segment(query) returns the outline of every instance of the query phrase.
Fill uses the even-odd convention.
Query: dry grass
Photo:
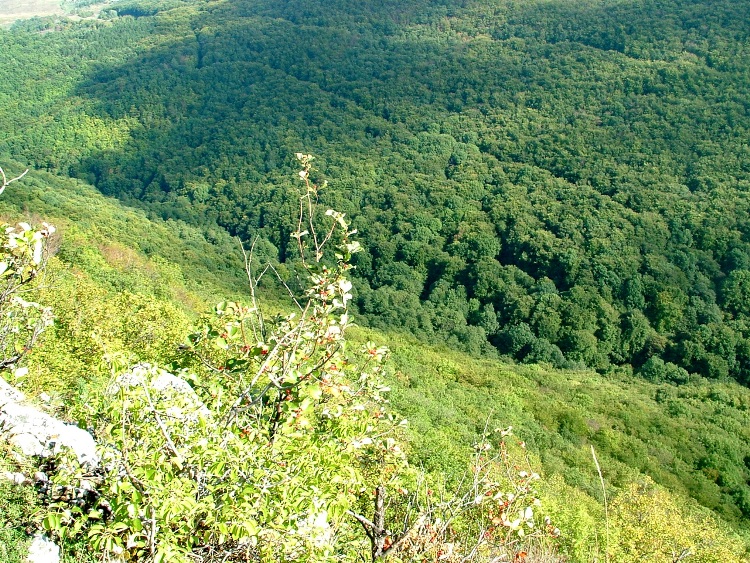
[[[0,26],[8,26],[17,20],[28,19],[36,16],[40,17],[57,15],[60,16],[66,16],[72,20],[79,20],[82,18],[71,14],[71,9],[67,10],[63,8],[61,0],[0,0]],[[100,10],[108,6],[107,3],[87,5],[85,10],[94,14],[89,19],[97,17]]]
[[[0,25],[9,24],[17,20],[30,18],[36,16],[63,15],[64,12],[60,5],[60,0],[0,0]]]

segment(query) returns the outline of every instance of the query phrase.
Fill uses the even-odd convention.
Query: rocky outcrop
[[[134,366],[128,371],[118,377],[113,385],[108,389],[108,393],[114,395],[122,389],[130,389],[144,386],[151,392],[150,396],[153,400],[155,408],[169,403],[170,418],[183,422],[195,422],[198,417],[209,418],[211,413],[192,388],[187,381],[162,369],[147,363],[142,363]]]
[[[65,423],[45,413],[28,402],[23,393],[7,383],[0,376],[0,438],[14,446],[15,454],[20,457],[49,457],[69,448],[75,455],[79,463],[93,475],[106,470],[97,451],[96,443],[90,434],[74,425]],[[163,412],[166,417],[166,423],[156,416],[158,422],[187,433],[201,419],[210,418],[210,412],[187,382],[181,378],[149,364],[138,364],[117,378],[107,391],[111,395],[121,392],[141,392],[147,397],[148,405],[153,412]],[[35,484],[42,495],[47,494],[54,500],[87,505],[100,499],[94,481],[84,479],[75,485],[50,487],[50,481],[46,474],[40,471],[31,477],[18,472],[0,472],[0,477],[10,480],[20,487]],[[44,536],[39,534],[34,537],[26,563],[58,563],[60,559],[60,548]],[[108,553],[101,556],[110,563],[125,563],[120,554]]]
[[[75,454],[80,464],[92,468],[99,466],[99,458],[94,440],[90,434],[74,425],[65,423],[26,403],[24,394],[8,384],[0,377],[0,436],[14,446],[19,452],[28,457],[35,456],[48,457],[58,453],[65,448],[70,448]]]
[[[29,548],[29,553],[26,559],[26,563],[58,563],[60,560],[60,548],[53,542],[43,535],[37,533],[34,537]]]
[[[17,454],[27,457],[39,456],[46,457],[58,453],[65,448],[72,450],[81,464],[93,468],[98,467],[99,461],[94,440],[88,433],[73,425],[67,424],[26,403],[25,395],[7,383],[0,376],[0,437],[14,446]],[[25,563],[60,563],[60,548],[45,536],[37,533],[31,542]],[[7,479],[19,486],[31,485],[33,480],[20,472],[3,472],[0,477]],[[47,477],[39,471],[33,478],[36,482]]]

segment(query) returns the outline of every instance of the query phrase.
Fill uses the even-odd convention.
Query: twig
[[[222,418],[221,422],[225,427],[232,419],[232,415],[236,410],[249,395],[256,384],[261,375],[266,372],[271,363],[276,357],[287,341],[303,329],[301,322],[300,325],[285,334],[278,340],[276,345],[268,354],[264,362],[257,371],[255,376],[248,386],[237,398]],[[276,387],[280,387],[281,383],[278,379],[275,379],[269,375],[270,382]],[[266,392],[270,387],[265,390]]]
[[[150,552],[153,559],[155,552],[156,530],[156,515],[152,507],[151,514],[151,527],[150,548]]]
[[[131,473],[127,460],[127,451],[128,453],[126,434],[126,413],[127,413],[125,400],[123,401],[122,412],[122,426],[123,446],[121,455],[123,467],[126,474],[134,486],[143,496],[147,495],[146,491],[145,484]]]
[[[290,297],[293,301],[300,311],[303,311],[304,309],[299,302],[288,285],[281,277],[279,273],[273,265],[269,263],[267,266],[269,268],[273,271],[276,276],[278,281],[283,285]]]
[[[174,443],[171,438],[167,429],[157,411],[152,401],[146,382],[145,381],[140,383],[144,390],[152,413],[167,444],[167,447],[180,463],[182,462],[182,457],[179,453]]]
[[[591,446],[591,452],[599,477],[603,493],[605,514],[605,561],[609,561],[609,528],[608,507],[608,503],[605,485],[600,465],[597,458],[593,444]]]
[[[244,257],[245,269],[249,284],[252,304],[257,313],[260,330],[261,338],[258,339],[256,334],[256,340],[261,340],[265,340],[265,329],[264,318],[262,310],[259,306],[256,295],[256,290],[257,282],[252,273],[251,266],[253,259],[254,249],[258,239],[257,235],[251,245],[249,253],[245,250],[242,241],[238,238],[239,244]]]
[[[487,531],[486,528],[482,528],[479,534],[478,533],[478,538],[476,543],[469,554],[463,557],[460,561],[463,563],[471,560],[475,555],[484,541],[485,535]]]
[[[16,177],[8,180],[4,170],[0,166],[0,175],[2,178],[2,183],[0,186],[0,195],[4,191],[6,187],[12,183],[21,179],[28,173],[29,169],[26,169],[23,173]]]
[[[373,540],[372,531],[371,531],[376,525],[370,520],[365,517],[350,510],[347,510],[346,513],[358,521],[363,527],[369,539]]]
[[[407,529],[404,532],[399,539],[395,541],[392,545],[385,550],[383,554],[386,555],[392,551],[396,551],[411,535],[413,531],[417,530],[421,526],[422,526],[427,518],[427,514],[420,514],[415,520],[413,524]]]

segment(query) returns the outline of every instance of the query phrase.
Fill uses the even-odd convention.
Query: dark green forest
[[[339,2],[119,3],[116,18],[76,24],[37,18],[0,33],[0,151],[35,166],[88,179],[103,192],[164,218],[177,218],[209,229],[217,224],[247,241],[261,237],[259,248],[282,264],[291,262],[289,233],[294,230],[296,196],[290,194],[291,153],[302,150],[316,154],[321,172],[337,180],[335,189],[321,192],[322,203],[347,212],[368,247],[356,262],[357,307],[371,327],[404,329],[429,342],[444,342],[475,354],[498,354],[529,363],[546,362],[558,367],[590,367],[602,372],[621,366],[656,381],[684,382],[693,375],[750,382],[750,226],[748,222],[750,53],[747,2],[366,2]]]
[[[597,447],[610,494],[620,494],[645,474],[674,493],[677,504],[689,496],[741,531],[750,519],[749,390],[750,354],[750,1],[707,1],[409,0],[237,0],[125,0],[111,4],[97,19],[33,18],[0,30],[0,164],[15,175],[30,166],[30,174],[3,195],[0,216],[56,222],[62,232],[51,285],[38,300],[55,306],[56,324],[29,362],[33,373],[76,420],[108,374],[93,360],[119,348],[144,361],[170,363],[190,324],[216,300],[247,292],[236,236],[272,265],[293,291],[305,289],[295,234],[299,229],[299,151],[315,155],[319,205],[345,212],[364,250],[353,256],[355,342],[388,338],[394,361],[386,372],[395,409],[409,418],[409,459],[432,475],[458,480],[471,444],[488,423],[514,426],[550,479],[547,491],[564,529],[562,552],[574,560],[592,560],[602,544],[601,490],[588,448]],[[285,291],[264,281],[262,291]]]

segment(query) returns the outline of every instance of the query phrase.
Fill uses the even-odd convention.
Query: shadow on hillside
[[[527,3],[503,11],[480,3],[431,3],[423,0],[364,2],[349,1],[261,2],[217,3],[192,11],[164,13],[162,27],[173,37],[120,67],[101,69],[78,88],[76,94],[90,100],[96,113],[111,118],[135,118],[131,139],[122,151],[92,155],[79,169],[106,194],[149,202],[164,214],[192,221],[215,219],[226,225],[236,225],[249,210],[241,202],[251,196],[245,186],[266,183],[284,185],[294,170],[290,155],[301,150],[321,155],[337,176],[353,184],[361,154],[385,166],[365,182],[382,182],[401,169],[431,176],[450,165],[437,137],[430,146],[414,141],[415,132],[445,133],[444,123],[463,112],[510,111],[518,104],[536,108],[545,104],[552,84],[577,90],[554,54],[569,52],[573,41],[611,53],[602,56],[616,59],[620,53],[654,59],[681,47],[684,37],[701,34],[696,25],[738,27],[726,13],[732,6],[726,2],[710,6],[712,18],[701,20],[709,9],[706,1],[689,4],[621,2],[606,6],[596,2]],[[642,38],[659,37],[650,53],[644,51]],[[262,197],[290,201],[281,188]],[[215,205],[196,208],[211,194]],[[346,209],[348,198],[359,197],[350,189],[343,204]],[[565,64],[587,65],[566,59]]]

